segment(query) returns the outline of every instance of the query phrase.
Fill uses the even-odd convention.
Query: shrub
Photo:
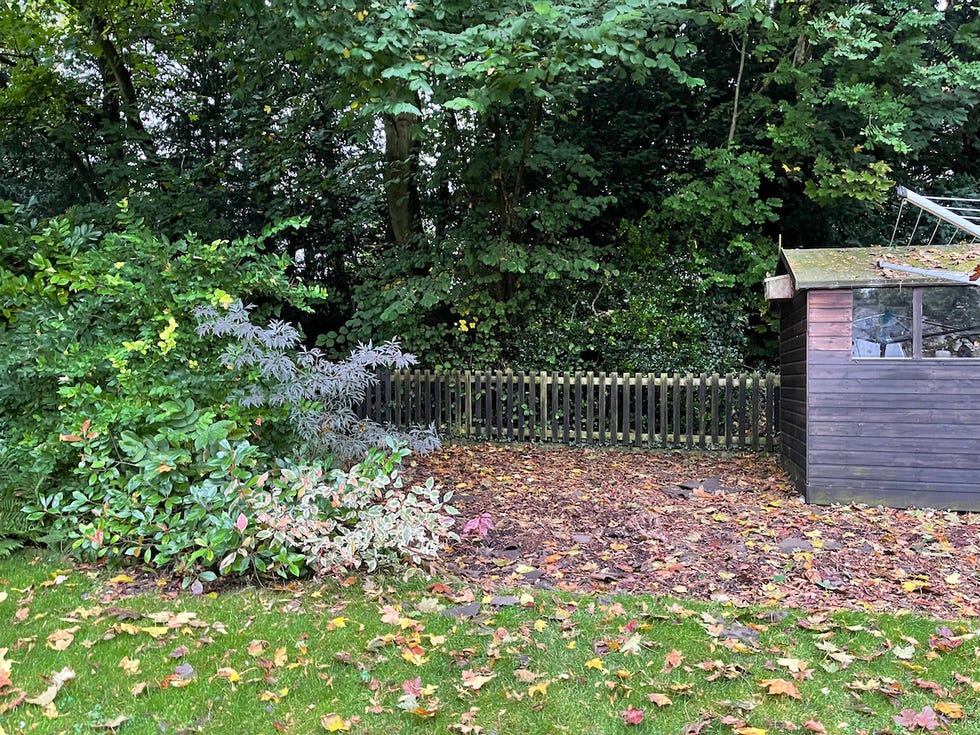
[[[451,493],[440,494],[430,477],[424,486],[404,488],[397,466],[409,451],[389,440],[388,452],[372,447],[365,459],[347,471],[307,465],[285,467],[267,492],[258,494],[253,503],[259,528],[255,537],[302,553],[309,568],[319,574],[363,566],[369,571],[407,559],[417,563],[426,558],[434,558],[446,538],[459,539],[450,529],[456,510],[450,505]]]
[[[26,220],[23,210],[0,204],[0,301],[5,319],[0,326],[6,349],[0,360],[0,465],[20,468],[0,479],[0,519],[25,503],[21,534],[34,523],[78,558],[108,561],[131,560],[174,569],[188,581],[235,573],[299,575],[307,568],[323,571],[345,565],[373,567],[398,559],[431,557],[448,531],[447,502],[431,486],[403,489],[395,466],[404,453],[374,454],[346,474],[329,471],[332,457],[352,458],[374,444],[394,448],[385,429],[357,418],[353,410],[380,366],[410,364],[396,343],[363,346],[346,361],[331,362],[318,352],[301,350],[297,330],[281,321],[253,328],[247,316],[271,310],[242,307],[239,296],[305,308],[318,292],[291,284],[285,276],[288,260],[259,252],[279,228],[268,229],[261,238],[205,243],[190,235],[175,242],[155,236],[123,206],[116,230],[107,233],[60,218],[41,223]],[[298,455],[299,448],[316,462],[274,461],[274,457]],[[433,446],[434,434],[415,432],[415,446]],[[224,355],[214,333],[234,337]],[[0,554],[18,542],[0,542]],[[195,313],[206,318],[199,332]]]

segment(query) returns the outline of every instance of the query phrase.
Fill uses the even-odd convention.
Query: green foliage
[[[6,349],[0,357],[0,461],[20,468],[20,475],[4,475],[0,497],[22,496],[29,503],[16,477],[32,476],[32,495],[70,497],[79,490],[94,507],[155,471],[154,483],[168,493],[182,491],[197,482],[201,470],[193,456],[224,440],[252,442],[262,453],[275,451],[281,438],[275,427],[277,414],[246,409],[226,402],[236,378],[218,367],[218,349],[196,333],[193,309],[203,304],[232,302],[232,293],[270,300],[290,300],[303,307],[317,293],[290,285],[284,275],[284,259],[256,254],[259,239],[205,242],[191,236],[173,242],[155,235],[122,205],[115,228],[106,233],[61,217],[41,222],[29,218],[24,210],[5,204],[0,231],[0,307],[4,316],[0,329]],[[133,457],[137,445],[145,448],[140,460]],[[274,238],[278,230],[268,230],[262,239]],[[165,474],[154,469],[157,465],[171,467]],[[139,465],[143,460],[157,463],[153,468]]]
[[[645,325],[623,365],[690,364],[706,330],[749,324],[748,357],[772,360],[769,324],[759,316],[758,283],[779,237],[789,246],[868,245],[887,237],[894,212],[885,206],[895,182],[935,194],[976,195],[980,180],[969,163],[980,158],[980,74],[975,3],[902,0],[874,3],[815,2],[651,3],[634,0],[476,4],[459,0],[430,2],[188,0],[178,3],[45,1],[0,6],[0,196],[33,202],[41,218],[69,211],[106,229],[115,219],[110,203],[127,196],[134,210],[161,233],[198,232],[206,243],[230,231],[257,234],[270,223],[299,213],[311,224],[255,246],[294,256],[291,274],[331,288],[315,315],[289,313],[328,351],[346,352],[360,341],[397,338],[427,366],[482,367],[520,362],[536,369],[559,358],[558,338],[575,344],[568,354],[607,355],[611,330]],[[677,324],[675,307],[644,294],[649,285],[686,291],[690,274],[699,274],[715,288]],[[647,239],[674,243],[644,262],[624,233],[640,228]],[[631,277],[664,267],[674,268],[663,280]],[[687,217],[701,199],[712,216]]]

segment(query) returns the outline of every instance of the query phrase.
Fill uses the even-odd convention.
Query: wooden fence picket
[[[360,415],[402,427],[432,424],[446,439],[550,442],[555,443],[616,445],[638,447],[681,447],[693,449],[745,449],[773,451],[778,440],[779,376],[771,374],[705,375],[681,374],[516,372],[463,371],[451,373],[403,370],[380,374],[359,409]]]

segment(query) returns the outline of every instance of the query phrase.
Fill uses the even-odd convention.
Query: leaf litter
[[[882,612],[912,611],[948,619],[980,616],[980,515],[924,509],[900,510],[856,505],[823,507],[804,504],[772,456],[744,453],[671,452],[643,453],[615,450],[484,444],[451,446],[413,461],[408,474],[418,482],[431,474],[446,490],[452,490],[461,518],[480,533],[468,533],[444,553],[441,570],[481,583],[487,589],[526,586],[584,592],[605,591],[665,594],[742,605],[777,605],[808,609],[850,608]]]

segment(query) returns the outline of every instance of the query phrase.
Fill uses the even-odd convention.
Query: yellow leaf
[[[234,668],[228,667],[222,667],[217,670],[217,675],[225,678],[232,683],[240,682],[240,675]]]
[[[402,658],[413,665],[420,666],[429,660],[419,651],[408,649],[404,649],[402,652]]]
[[[140,659],[131,659],[128,657],[123,657],[120,661],[118,665],[126,674],[135,675],[140,672]]]
[[[535,631],[540,632],[544,631],[547,628],[548,622],[542,619],[539,619],[534,622],[534,626]]]
[[[286,647],[280,647],[276,649],[273,658],[273,665],[277,667],[283,667],[287,662],[287,652]]]
[[[961,583],[962,579],[958,572],[953,572],[945,577],[944,581],[951,586],[957,585]]]
[[[337,617],[328,622],[327,626],[327,630],[332,630],[345,627],[349,619],[342,617]]]
[[[111,578],[109,581],[110,584],[114,584],[131,583],[135,581],[132,577],[126,574],[120,574]]]
[[[543,696],[547,695],[547,690],[550,682],[540,682],[540,683],[532,685],[528,688],[528,693],[529,697],[533,698],[535,694],[539,694]]]
[[[345,720],[335,713],[330,713],[322,717],[320,721],[321,726],[329,732],[345,732],[350,730],[350,723]]]
[[[939,712],[950,719],[961,719],[965,716],[961,705],[954,702],[938,702],[934,707],[935,711]]]
[[[597,658],[594,658],[586,662],[585,667],[588,669],[594,669],[605,672],[606,670],[603,663],[601,659]]]
[[[747,727],[749,726],[739,728],[734,731],[738,735],[766,735],[767,731],[768,730],[760,728],[754,727]]]

